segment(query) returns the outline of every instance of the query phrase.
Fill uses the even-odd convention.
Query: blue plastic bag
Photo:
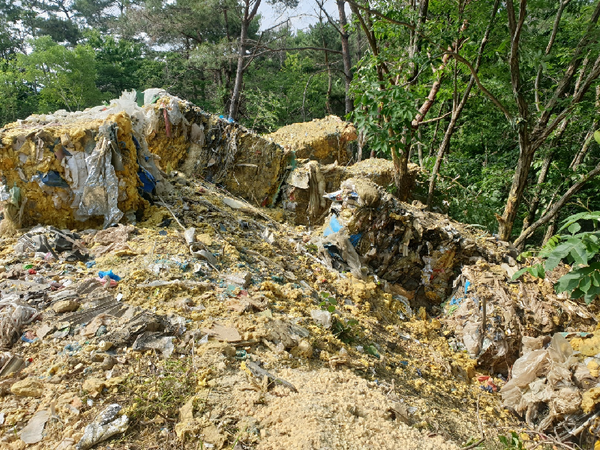
[[[108,271],[99,271],[99,273],[98,274],[101,279],[107,276],[111,279],[115,281],[120,281],[121,279],[122,278],[112,272],[112,270]]]

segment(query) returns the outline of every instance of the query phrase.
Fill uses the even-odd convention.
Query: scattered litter
[[[269,372],[260,367],[259,365],[251,361],[243,361],[241,364],[242,369],[251,375],[257,377],[261,380],[266,378],[270,384],[281,385],[296,393],[298,392],[296,388],[290,383],[278,377],[273,375]]]

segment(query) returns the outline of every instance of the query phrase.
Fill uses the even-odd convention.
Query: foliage
[[[23,78],[39,89],[39,107],[41,112],[49,112],[62,108],[74,111],[98,104],[100,99],[100,93],[95,84],[96,74],[94,50],[88,45],[78,45],[73,50],[55,43],[48,35],[29,42],[34,50],[29,55],[19,55],[17,59],[18,64],[23,71]]]
[[[164,362],[164,366],[159,376],[141,377],[132,376],[128,381],[128,386],[134,393],[129,413],[134,422],[149,420],[159,415],[170,420],[176,418],[182,405],[197,391],[197,375],[188,359],[181,360],[169,359]],[[140,381],[143,385],[139,385]]]
[[[368,140],[371,149],[383,155],[391,155],[391,151],[399,151],[405,144],[396,139],[391,139],[390,129],[400,131],[410,127],[417,113],[414,95],[402,86],[392,83],[388,80],[384,88],[381,88],[381,82],[376,79],[371,61],[364,62],[357,72],[357,77],[353,85],[353,91],[355,98],[355,110],[353,114],[353,120],[358,129],[362,130]]]
[[[525,273],[541,278],[545,277],[545,271],[550,271],[557,267],[561,261],[572,265],[572,269],[558,280],[555,286],[557,293],[568,292],[573,299],[583,297],[586,303],[591,303],[600,293],[600,231],[598,227],[600,220],[600,212],[586,212],[573,215],[566,219],[559,232],[567,230],[569,234],[560,235],[550,240],[546,246],[540,251],[539,255],[545,262],[521,269],[512,278],[517,279]],[[584,230],[583,226],[591,226],[593,230]]]
[[[503,447],[504,450],[525,450],[524,445],[520,437],[516,432],[512,431],[509,436],[499,436],[498,438]]]
[[[321,309],[329,311],[331,313],[335,312],[337,304],[337,300],[327,292],[324,291],[320,293],[320,295],[324,300],[320,302],[319,307],[320,305]]]

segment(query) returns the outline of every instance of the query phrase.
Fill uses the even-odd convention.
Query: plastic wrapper
[[[116,176],[115,169],[111,161],[113,156],[112,147],[113,143],[107,136],[102,136],[98,144],[90,156],[86,158],[86,164],[88,168],[88,176],[86,180],[77,214],[78,219],[83,221],[97,215],[104,216],[104,229],[119,222],[123,216],[123,212],[118,208],[119,182]],[[106,128],[100,133],[107,133]]]
[[[578,381],[590,376],[589,372],[583,363],[579,361],[573,354],[573,349],[567,339],[560,333],[555,333],[548,347],[529,351],[515,362],[512,369],[512,378],[503,388],[501,392],[504,406],[513,410],[518,414],[523,415],[529,425],[540,431],[550,430],[570,416],[577,420],[581,411],[582,394],[586,390]]]
[[[122,408],[119,404],[111,404],[101,413],[97,416],[95,420],[86,427],[81,439],[76,446],[77,450],[86,450],[98,443],[104,441],[117,434],[123,433],[127,430],[129,421],[127,415],[117,416]]]

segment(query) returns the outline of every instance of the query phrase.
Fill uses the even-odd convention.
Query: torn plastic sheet
[[[331,234],[324,238],[320,238],[316,243],[319,249],[319,252],[325,260],[327,265],[332,268],[338,270],[349,270],[356,278],[364,278],[366,270],[362,265],[360,259],[345,230],[341,229],[340,231]]]
[[[139,178],[142,183],[142,190],[147,193],[151,193],[156,187],[156,180],[154,176],[147,170],[140,166],[139,170],[137,173]]]
[[[470,285],[470,281],[466,280],[465,282],[464,291],[464,297],[461,297],[457,298],[454,296],[450,299],[449,305],[460,305],[461,302],[465,299],[468,292],[468,289]]]
[[[40,176],[40,180],[44,185],[52,187],[68,188],[69,184],[62,178],[58,172],[54,171],[49,171],[45,174]]]
[[[329,224],[325,230],[324,229],[323,236],[327,237],[334,233],[337,233],[342,227],[342,226],[335,215],[332,215],[330,219]]]
[[[86,427],[81,439],[76,446],[77,450],[86,450],[92,447],[98,443],[108,439],[113,436],[120,433],[124,433],[128,427],[129,419],[127,415],[117,416],[122,408],[119,404],[111,404],[97,416],[95,420]]]
[[[106,137],[109,132],[107,125],[100,127],[101,138],[90,156],[86,157],[86,163],[88,170],[88,176],[85,183],[80,204],[76,214],[78,220],[85,221],[91,217],[100,215],[104,217],[104,229],[119,222],[123,216],[123,212],[119,210],[118,205],[119,184],[114,167],[112,163],[113,155],[111,141]]]
[[[9,298],[0,301],[0,347],[10,348],[17,339],[21,332],[23,326],[29,324],[38,317],[38,311],[34,308],[27,305],[21,304]]]
[[[516,361],[513,366],[511,379],[502,390],[503,406],[514,410],[519,414],[524,414],[526,423],[540,431],[551,429],[555,422],[562,420],[571,415],[578,415],[581,411],[580,407],[582,399],[580,388],[581,383],[578,377],[583,378],[590,373],[583,363],[579,362],[573,355],[573,349],[570,343],[559,333],[555,333],[548,348],[529,351]]]
[[[62,164],[65,169],[65,177],[69,183],[74,196],[74,200],[71,206],[72,208],[76,208],[79,206],[88,175],[88,171],[86,163],[86,154],[83,152],[75,152],[75,154],[64,158]]]

